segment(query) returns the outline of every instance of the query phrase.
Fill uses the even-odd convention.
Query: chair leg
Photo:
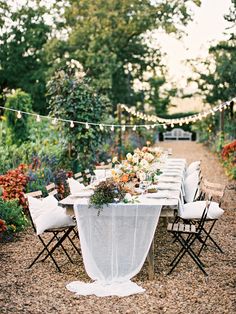
[[[79,248],[77,248],[72,239],[68,236],[68,238],[74,248],[81,257],[81,252]],[[78,240],[79,238],[77,234]],[[76,233],[75,229],[74,232]],[[73,239],[75,236],[74,234]]]
[[[182,254],[185,249],[186,248],[182,247],[179,252],[170,264],[170,266],[172,266],[177,258],[181,255],[179,254]],[[186,240],[186,242],[189,242],[191,239],[191,235],[189,235]],[[175,237],[175,241],[177,241],[178,236],[174,235]]]
[[[207,274],[203,267],[204,267],[204,265],[199,258],[191,248],[191,246],[194,242],[197,239],[194,236],[190,242],[190,238],[188,242],[183,237],[179,236],[177,238],[178,242],[179,241],[182,246],[181,250],[179,250],[183,253],[178,253],[174,260],[176,262],[172,263],[174,262],[170,263],[173,265],[171,269],[168,273],[169,274],[173,271],[185,254],[186,253],[188,253],[193,260],[207,277]]]
[[[46,250],[48,254],[47,253],[46,257],[50,256],[59,272],[61,272],[61,270],[53,256],[52,255],[50,250],[49,252],[48,246],[52,243],[55,238],[55,234],[50,241],[46,244],[45,243],[43,240],[40,236],[38,236],[44,247],[45,248],[41,251],[30,265],[28,268],[31,268],[36,262],[43,253]]]
[[[61,242],[60,246],[64,252],[71,263],[73,264],[73,262],[71,258],[65,248]],[[56,235],[58,234],[55,235],[58,241],[61,239]],[[69,236],[68,237],[69,239]]]
[[[222,254],[223,253],[224,253],[222,249],[221,248],[211,236],[210,234],[216,222],[216,220],[214,220],[208,232],[205,228],[203,228],[203,232],[207,235],[206,236],[199,251],[197,255],[200,256],[201,253],[205,246],[207,246],[206,242],[207,242],[208,238]]]

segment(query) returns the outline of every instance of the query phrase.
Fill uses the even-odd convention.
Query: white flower
[[[132,201],[132,197],[130,193],[126,193],[125,198],[126,201]]]
[[[137,177],[141,180],[139,181],[144,181],[146,178],[146,174],[145,173],[140,171],[140,172],[137,173]]]
[[[116,163],[118,160],[117,156],[115,156],[114,158],[113,156],[112,163]]]
[[[148,165],[148,161],[144,159],[143,158],[140,162],[140,166],[145,167],[149,166]]]
[[[132,162],[133,158],[132,154],[130,153],[129,152],[126,156],[127,160],[130,162]]]
[[[150,153],[145,153],[144,158],[146,160],[149,162],[152,162],[154,158],[154,156]]]

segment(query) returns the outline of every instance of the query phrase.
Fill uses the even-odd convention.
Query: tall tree
[[[113,103],[113,111],[118,103],[134,104],[138,101],[142,101],[143,93],[135,93],[134,86],[135,79],[139,79],[141,82],[145,81],[144,76],[145,72],[160,65],[160,50],[151,48],[146,39],[146,33],[155,29],[161,28],[168,32],[177,32],[180,25],[186,24],[191,17],[191,13],[188,4],[193,3],[200,6],[200,1],[196,0],[189,1],[179,0],[165,1],[135,0],[112,0],[108,1],[100,0],[69,0],[64,14],[65,20],[65,27],[68,31],[67,47],[60,44],[53,39],[53,45],[56,51],[60,51],[61,59],[67,51],[70,56],[80,61],[83,65],[87,74],[94,78],[94,84],[99,91],[108,94]],[[58,54],[53,55],[58,59]]]
[[[45,58],[44,45],[47,41],[51,30],[49,25],[45,24],[44,17],[47,11],[45,7],[38,4],[38,1],[34,1],[34,5],[28,3],[24,6],[16,7],[15,9],[4,1],[0,3],[0,28],[0,95],[4,89],[13,89],[20,88],[32,95],[33,109],[39,112],[44,113],[46,109],[45,95],[46,85],[46,73],[48,66]]]
[[[206,103],[215,104],[218,100],[227,101],[236,96],[236,37],[235,33],[236,21],[236,0],[231,0],[232,3],[229,14],[224,17],[229,22],[228,35],[229,39],[224,41],[219,42],[217,45],[210,47],[209,52],[208,58],[199,64],[199,60],[193,63],[194,70],[197,75],[196,77],[196,81],[198,85],[200,93],[205,96]],[[203,65],[204,71],[199,70]]]

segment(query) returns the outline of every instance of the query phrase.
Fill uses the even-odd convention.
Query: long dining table
[[[150,281],[154,278],[154,236],[158,223],[160,217],[167,217],[174,216],[174,212],[177,208],[182,199],[184,192],[184,179],[186,164],[185,159],[177,159],[169,158],[166,163],[158,180],[157,193],[147,193],[137,196],[128,203],[113,203],[103,207],[99,214],[97,209],[89,205],[89,197],[79,197],[75,195],[71,195],[60,201],[61,205],[66,207],[68,212],[75,216],[77,222],[81,245],[81,249],[85,268],[88,275],[94,282],[91,284],[86,285],[80,282],[72,282],[66,287],[70,290],[84,295],[95,294],[99,296],[110,295],[117,295],[121,296],[144,292],[141,287],[130,281],[141,269],[146,258],[148,261],[148,272]]]

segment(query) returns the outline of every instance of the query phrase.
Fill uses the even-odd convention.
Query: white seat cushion
[[[197,188],[198,190],[199,180],[199,172],[200,171],[196,170],[184,180],[184,189],[185,193],[184,198],[187,203],[195,201],[194,200],[194,198],[196,194]]]
[[[32,219],[35,226],[37,235],[41,234],[46,230],[52,228],[57,228],[74,225],[74,222],[72,218],[66,214],[66,210],[58,205],[58,202],[54,196],[51,195],[43,199],[39,199],[29,196],[28,197],[29,208]]]
[[[67,180],[69,187],[71,195],[75,195],[79,192],[85,189],[85,188],[84,184],[80,183],[76,180],[73,178],[68,178]]]
[[[57,228],[75,225],[74,221],[73,220],[70,216],[66,214],[66,210],[63,208],[59,206],[58,206],[52,210],[48,211],[43,211],[42,215],[39,216],[35,221],[36,230],[38,235],[42,234],[45,230],[53,228]]]
[[[58,202],[56,198],[52,195],[47,196],[47,197],[40,199],[30,196],[27,197],[29,206],[30,213],[33,220],[33,221],[38,218],[38,216],[42,214],[43,210],[52,210],[56,207],[58,206]]]
[[[199,170],[200,168],[200,163],[202,162],[198,161],[195,161],[193,162],[187,167],[186,172],[186,176],[188,176],[194,172],[195,170]]]
[[[192,202],[185,204],[183,204],[182,212],[180,217],[183,219],[200,219],[206,206],[206,201],[195,201],[197,202]],[[219,204],[215,202],[211,202],[209,208],[207,216],[208,219],[217,219],[221,217],[224,212],[224,210],[223,209],[219,207]]]

